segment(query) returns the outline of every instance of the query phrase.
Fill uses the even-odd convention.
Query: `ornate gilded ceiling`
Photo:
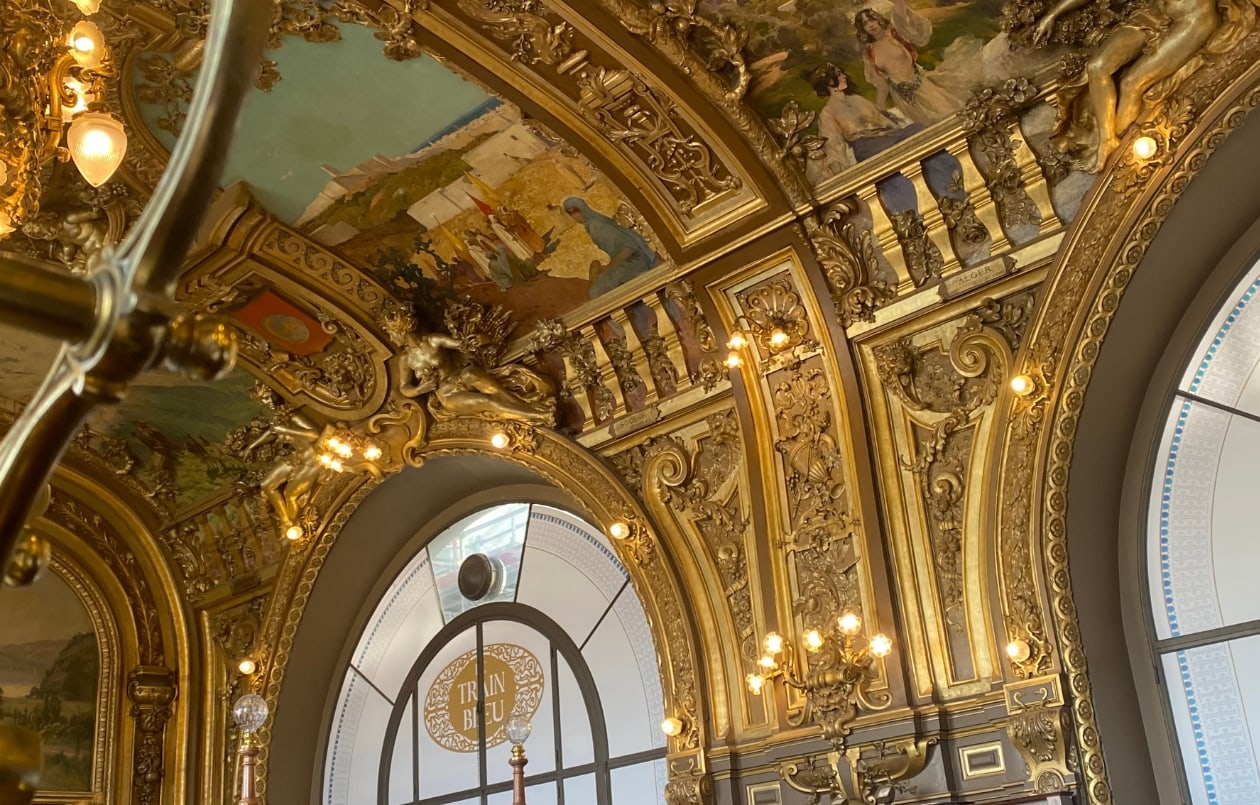
[[[814,739],[805,694],[755,698],[741,684],[758,659],[760,633],[820,627],[848,608],[895,636],[895,651],[869,677],[883,710],[862,717],[849,764],[886,763],[888,746],[915,773],[953,749],[1010,750],[1004,767],[976,772],[989,794],[1088,787],[1090,802],[1110,800],[1068,593],[1045,575],[1063,560],[1038,522],[1061,523],[1062,506],[1035,493],[1066,463],[1047,424],[1079,403],[1060,397],[1069,350],[1088,348],[1081,313],[1111,266],[1138,260],[1119,243],[1193,142],[1198,119],[1220,122],[1246,82],[1255,10],[1235,4],[1149,96],[1136,123],[1112,133],[1156,141],[1149,160],[1121,148],[1094,175],[1108,138],[1082,139],[1075,95],[1088,47],[1106,47],[1119,21],[1071,9],[1041,29],[1042,3],[837,2],[567,3],[529,0],[279,3],[270,47],[229,161],[227,178],[174,291],[178,307],[223,316],[241,348],[237,373],[215,386],[147,376],[77,439],[64,471],[112,509],[135,512],[145,547],[163,559],[153,583],[202,625],[205,657],[179,659],[185,679],[212,674],[222,697],[254,686],[275,704],[302,613],[329,551],[380,478],[447,455],[490,454],[525,467],[562,489],[600,524],[625,524],[620,550],[655,625],[668,707],[685,725],[671,741],[671,803],[706,801],[714,778],[733,779],[730,749]],[[119,240],[159,178],[200,66],[205,7],[107,1],[100,17],[120,67],[112,101],[133,137],[122,180],[95,192],[55,168],[44,203],[50,226],[16,235],[8,244],[82,271],[96,246]],[[32,391],[49,350],[8,338],[0,352],[9,415]],[[330,436],[378,456],[324,473],[314,463]],[[820,793],[825,769],[774,767],[796,790]],[[261,665],[254,681],[231,673],[230,661],[250,651]],[[1014,397],[1006,380],[1025,373],[1030,393]],[[1065,301],[1053,311],[1037,306],[1047,293]]]

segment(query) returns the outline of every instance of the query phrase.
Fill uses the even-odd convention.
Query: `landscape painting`
[[[6,615],[0,622],[0,721],[24,727],[40,733],[43,749],[41,789],[49,791],[93,792],[93,763],[100,662],[96,636],[85,606],[56,572],[49,572],[28,588],[0,587],[0,608]]]
[[[289,37],[272,53],[280,77],[268,91],[251,94],[223,183],[244,182],[257,200],[277,218],[377,276],[401,298],[412,301],[426,327],[441,326],[441,310],[450,299],[466,298],[511,309],[520,334],[540,319],[562,315],[660,265],[662,250],[615,187],[575,151],[520,112],[427,56],[396,62],[386,59],[372,31],[357,24],[339,24],[337,42],[309,42]],[[179,115],[164,104],[140,104],[155,137],[171,148]],[[150,66],[132,75],[137,97],[145,101],[147,76],[164,75],[163,54],[146,54],[139,61]]]
[[[820,159],[810,160],[807,173],[816,184],[958,112],[975,88],[999,83],[1007,78],[1029,75],[1048,61],[1045,56],[1012,49],[999,27],[1001,0],[701,0],[701,11],[710,18],[740,25],[749,32],[748,50],[753,77],[749,101],[766,119],[777,119],[789,102],[818,115],[813,131],[827,139]]]

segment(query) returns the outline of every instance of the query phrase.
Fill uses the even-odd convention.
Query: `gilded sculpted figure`
[[[405,396],[416,397],[429,392],[428,409],[439,420],[462,416],[517,420],[543,425],[553,425],[555,416],[554,387],[549,381],[526,368],[514,364],[496,368],[494,363],[502,351],[502,344],[510,327],[505,314],[498,308],[489,311],[474,303],[455,303],[447,309],[446,322],[451,334],[419,332],[417,320],[409,310],[395,309],[385,316],[384,326],[391,339],[400,350],[404,372],[398,388]]]
[[[317,448],[322,431],[300,414],[291,414],[289,425],[275,423],[246,449],[247,453],[268,442],[277,441],[294,446],[293,451],[274,465],[260,483],[262,492],[277,514],[282,534],[298,524],[300,511],[325,469],[318,461]]]
[[[1061,150],[1081,153],[1077,168],[1090,172],[1100,171],[1130,125],[1137,119],[1149,94],[1165,81],[1177,81],[1198,64],[1191,64],[1222,26],[1216,0],[1152,0],[1148,5],[1134,7],[1096,43],[1082,74],[1062,90],[1054,140]],[[1032,38],[1035,45],[1049,42],[1060,17],[1099,0],[1059,0],[1037,21]]]

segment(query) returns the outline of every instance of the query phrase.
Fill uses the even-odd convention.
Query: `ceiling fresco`
[[[148,372],[131,384],[123,401],[116,405],[96,408],[75,443],[80,456],[109,467],[116,475],[135,482],[136,491],[167,512],[180,509],[217,492],[253,465],[253,456],[244,450],[252,440],[250,425],[267,409],[250,394],[254,381],[240,369],[219,382],[208,384],[163,371]],[[6,380],[0,400],[0,420],[13,420],[38,387],[57,352],[51,343],[0,326],[0,373]]]
[[[961,110],[973,90],[1032,73],[1050,63],[1045,50],[1034,54],[1012,47],[999,27],[1001,0],[841,0],[834,2],[807,0],[703,0],[699,11],[718,21],[741,26],[750,33],[746,50],[753,75],[748,100],[757,112],[769,121],[780,117],[790,103],[818,115],[812,131],[827,139],[821,152],[807,164],[807,177],[817,185]]]
[[[614,186],[571,148],[508,105],[428,57],[396,62],[385,59],[370,29],[342,23],[338,42],[287,41],[273,53],[279,78],[267,91],[251,95],[223,182],[243,181],[270,214],[373,273],[401,299],[409,299],[436,324],[445,301],[462,297],[511,310],[521,331],[540,319],[562,315],[657,266],[664,251]],[[172,147],[180,118],[179,104],[142,102],[156,99],[148,88],[166,55],[145,54],[133,79],[147,126],[166,147]]]

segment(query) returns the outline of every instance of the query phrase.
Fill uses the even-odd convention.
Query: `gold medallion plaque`
[[[514,714],[532,718],[539,706],[544,684],[542,668],[537,658],[525,648],[511,644],[490,644],[483,647],[483,696],[487,747],[497,746],[506,739],[505,724]],[[439,673],[429,688],[424,707],[424,720],[428,733],[437,744],[452,752],[474,752],[478,750],[479,739],[476,650],[472,650],[456,658]]]

